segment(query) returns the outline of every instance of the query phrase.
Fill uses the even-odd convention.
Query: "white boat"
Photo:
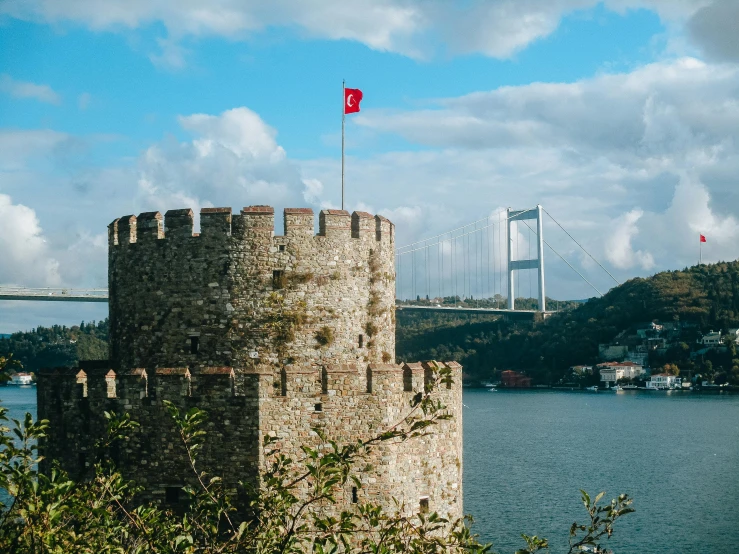
[[[638,387],[635,385],[623,385],[622,388],[624,390],[636,390]]]
[[[611,386],[610,390],[615,391],[622,391],[623,389],[624,388],[619,385],[616,385],[612,387]]]
[[[593,385],[595,386],[590,386],[585,388],[586,391],[594,392],[598,392],[598,390],[599,390],[597,385]]]

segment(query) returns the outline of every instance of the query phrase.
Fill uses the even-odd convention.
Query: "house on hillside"
[[[624,362],[607,362],[599,364],[596,366],[600,374],[600,379],[608,389],[609,387],[617,382],[621,379],[632,379],[643,374],[644,370],[643,366],[629,361]]]
[[[706,334],[701,337],[698,341],[699,344],[703,344],[705,346],[718,346],[722,344],[721,335],[720,331],[716,332],[712,330]]]
[[[637,324],[636,327],[636,334],[639,338],[644,339],[658,336],[663,329],[662,325],[652,322]]]

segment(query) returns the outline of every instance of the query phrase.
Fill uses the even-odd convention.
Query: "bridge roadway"
[[[0,300],[51,301],[82,302],[108,302],[108,289],[76,289],[54,288],[35,288],[0,286]],[[496,314],[507,317],[513,317],[523,319],[533,319],[539,312],[535,310],[516,310],[512,311],[507,309],[452,306],[430,306],[408,305],[396,305],[396,310],[414,310],[430,312],[449,313],[449,312],[471,314]],[[556,312],[544,312],[545,318]]]
[[[507,317],[513,317],[521,319],[532,319],[538,314],[543,314],[536,310],[512,310],[496,308],[482,308],[451,306],[430,306],[408,305],[400,305],[396,304],[396,310],[400,311],[409,310],[414,310],[441,313],[449,312],[471,314],[496,314]],[[543,313],[544,319],[557,312],[548,311]]]
[[[42,301],[92,302],[108,302],[108,289],[76,289],[54,288],[32,288],[20,287],[0,286],[0,300],[19,300]]]

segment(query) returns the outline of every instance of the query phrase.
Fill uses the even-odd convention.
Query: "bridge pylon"
[[[507,209],[507,248],[508,300],[508,310],[515,310],[515,290],[514,271],[529,269],[538,269],[538,303],[539,311],[546,312],[545,297],[543,221],[543,209],[541,205],[537,205],[534,209],[520,210]],[[537,239],[537,259],[512,260],[513,252],[512,243],[513,239],[511,231],[513,221],[523,221],[536,219]]]

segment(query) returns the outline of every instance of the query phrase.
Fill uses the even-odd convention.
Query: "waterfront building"
[[[607,362],[597,365],[600,375],[600,380],[604,383],[607,389],[621,379],[632,379],[641,375],[645,372],[642,365],[629,361],[624,362]]]
[[[31,385],[33,382],[33,376],[29,373],[23,372],[12,375],[9,384],[14,385]]]
[[[682,379],[679,377],[665,373],[659,373],[651,376],[647,384],[648,389],[665,389],[682,388]]]

